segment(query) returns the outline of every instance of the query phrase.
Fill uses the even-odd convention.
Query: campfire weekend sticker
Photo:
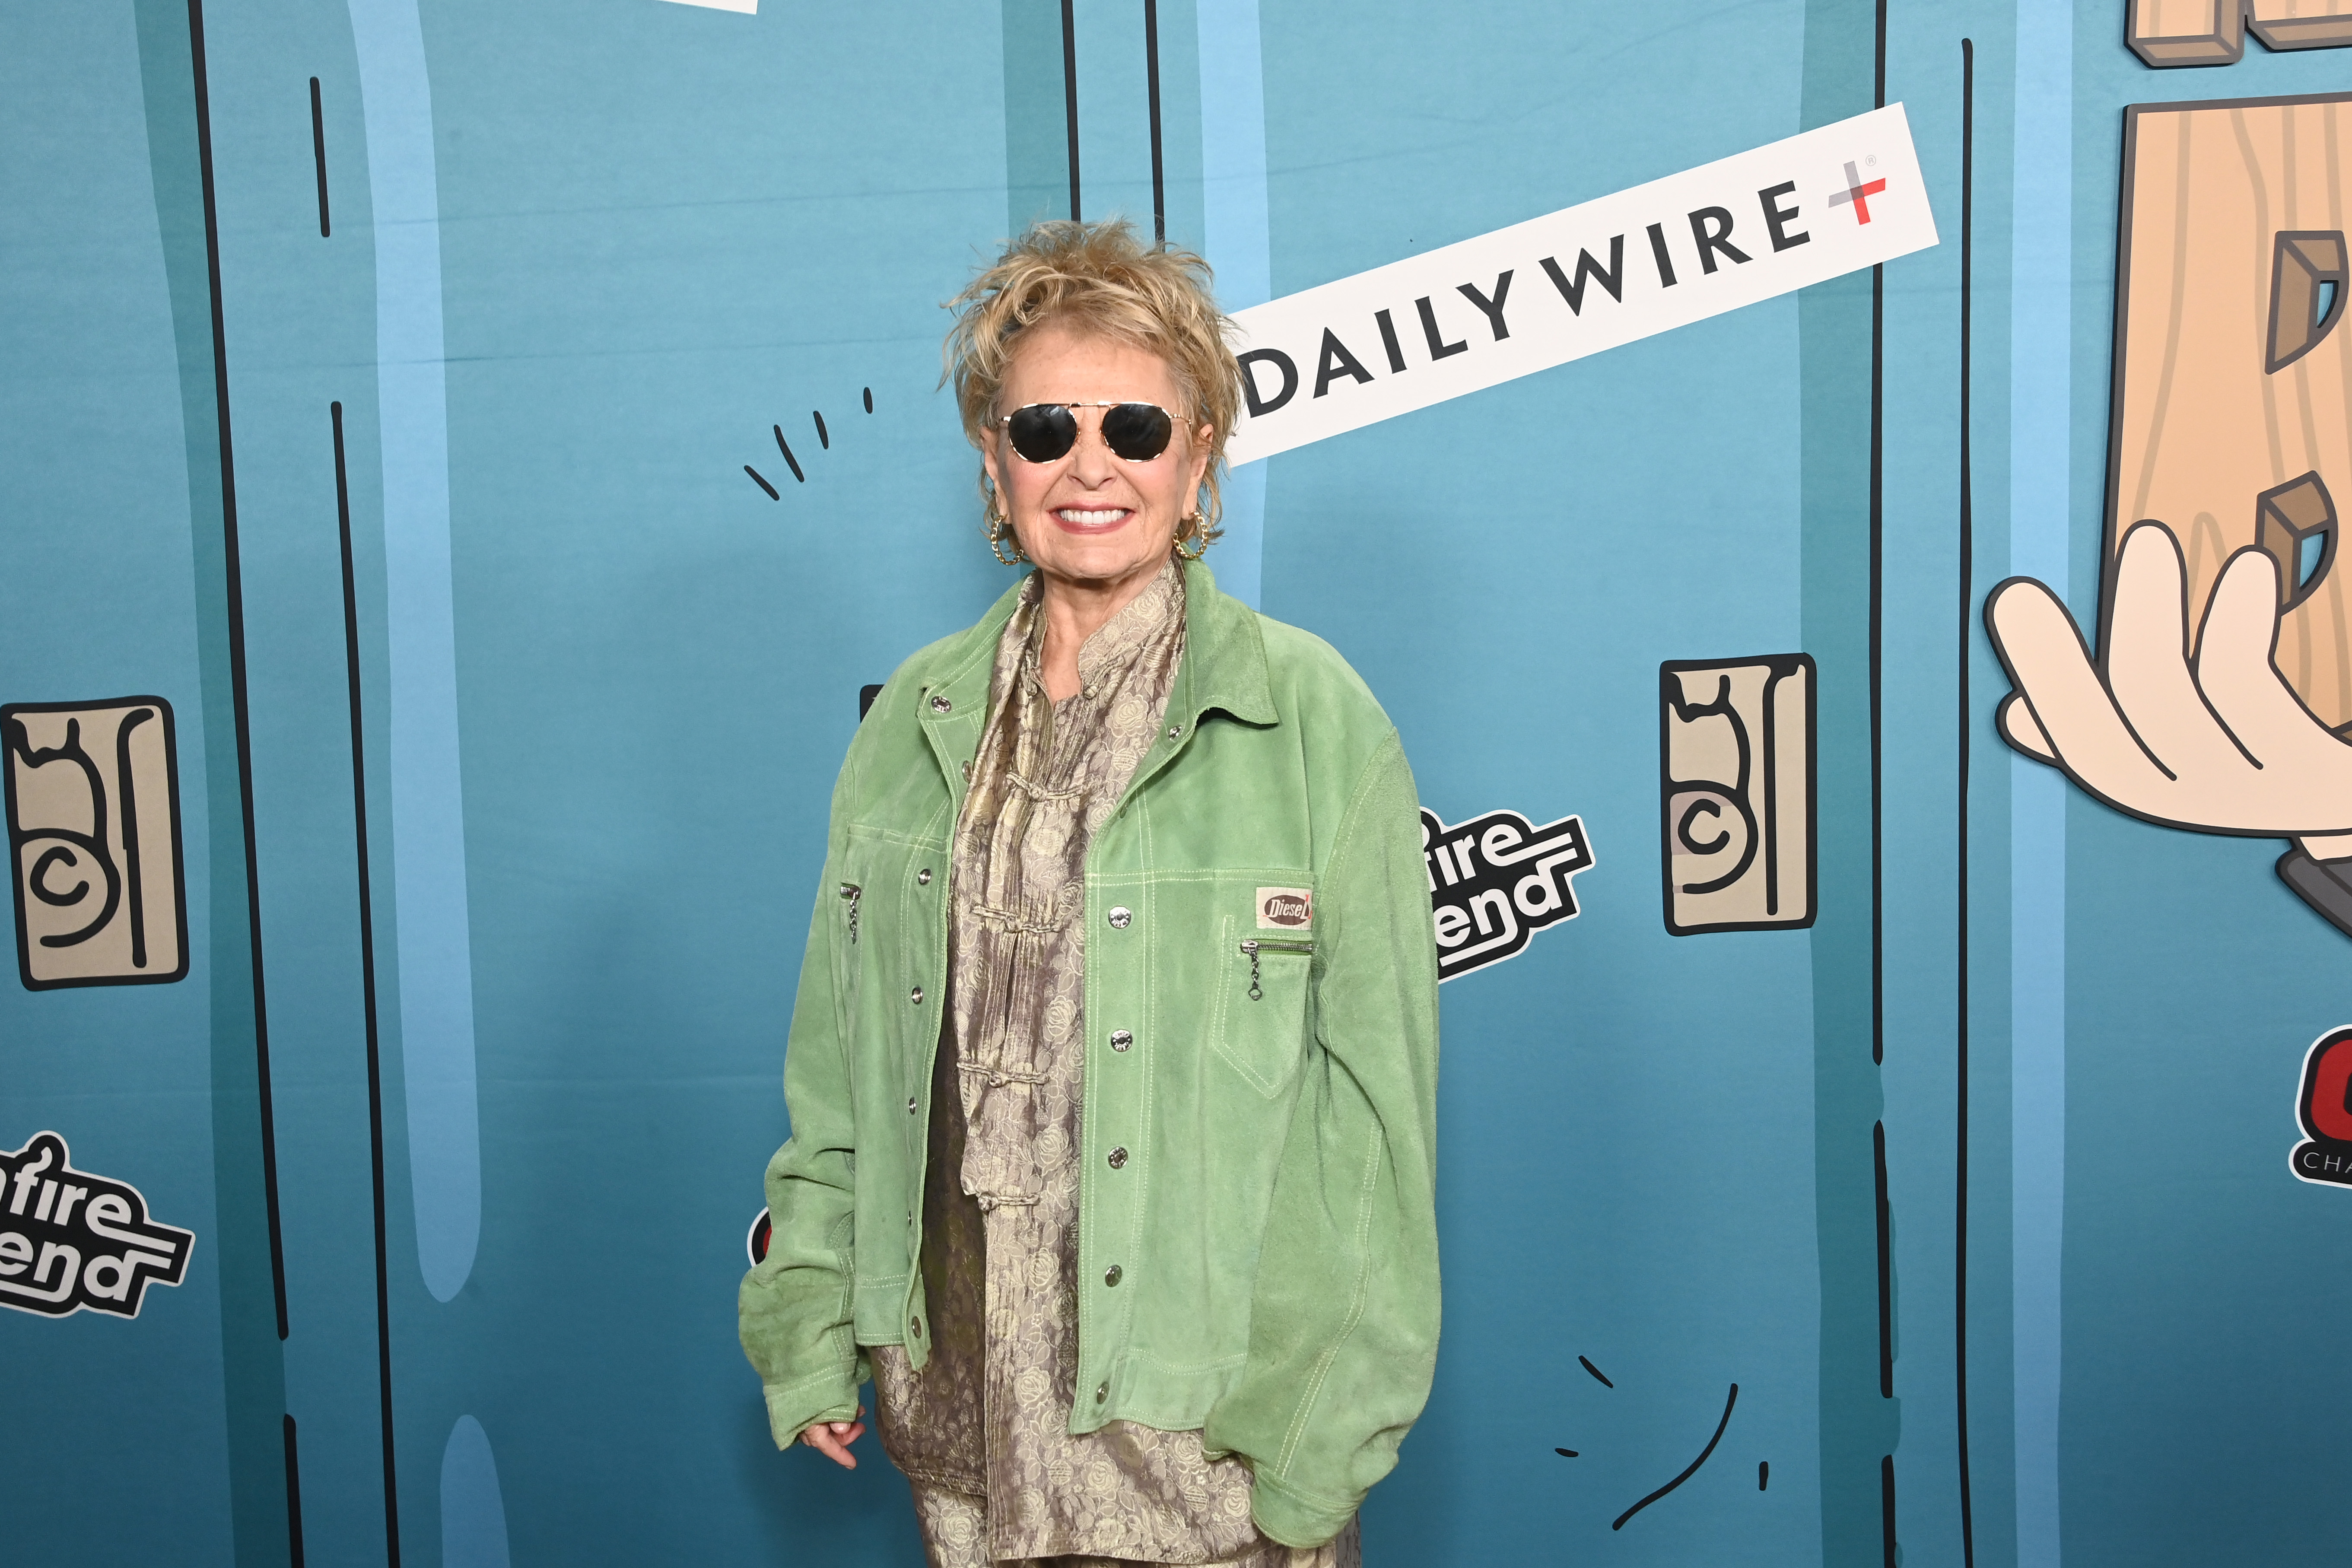
[[[1573,815],[1539,826],[1519,812],[1497,809],[1451,826],[1425,807],[1421,810],[1424,862],[1432,898],[1440,983],[1517,955],[1525,950],[1535,932],[1579,913],[1570,879],[1595,863],[1580,817]]]
[[[1707,164],[1236,312],[1247,409],[1227,448],[1237,466],[1932,247],[1938,239],[1902,105],[1895,104]]]
[[[137,1316],[148,1284],[178,1285],[183,1279],[194,1240],[193,1232],[150,1221],[144,1197],[131,1184],[73,1168],[66,1142],[55,1131],[41,1131],[16,1152],[0,1151],[0,1306],[59,1318],[86,1310],[128,1318]]]

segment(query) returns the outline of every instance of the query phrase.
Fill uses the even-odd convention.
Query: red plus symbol
[[[1844,171],[1848,188],[1831,196],[1831,205],[1851,204],[1854,206],[1858,223],[1866,225],[1872,221],[1867,204],[1867,197],[1882,193],[1885,188],[1885,181],[1882,178],[1864,184],[1854,163],[1846,162]]]

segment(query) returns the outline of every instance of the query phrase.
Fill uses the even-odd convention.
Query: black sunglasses
[[[1064,404],[1042,403],[1024,405],[1000,418],[1015,453],[1026,461],[1042,464],[1059,460],[1073,448],[1079,432],[1074,408],[1102,407],[1101,437],[1114,455],[1130,462],[1145,462],[1159,458],[1169,447],[1175,425],[1169,412],[1149,403],[1097,401]]]

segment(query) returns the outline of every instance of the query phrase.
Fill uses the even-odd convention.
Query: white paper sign
[[[1902,106],[1897,103],[1728,158],[1236,312],[1247,401],[1227,456],[1237,466],[1932,247],[1938,239]]]

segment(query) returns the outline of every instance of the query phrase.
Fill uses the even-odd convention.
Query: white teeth
[[[1081,525],[1096,525],[1112,523],[1126,515],[1126,509],[1087,510],[1072,509],[1061,509],[1055,513],[1063,521]]]

